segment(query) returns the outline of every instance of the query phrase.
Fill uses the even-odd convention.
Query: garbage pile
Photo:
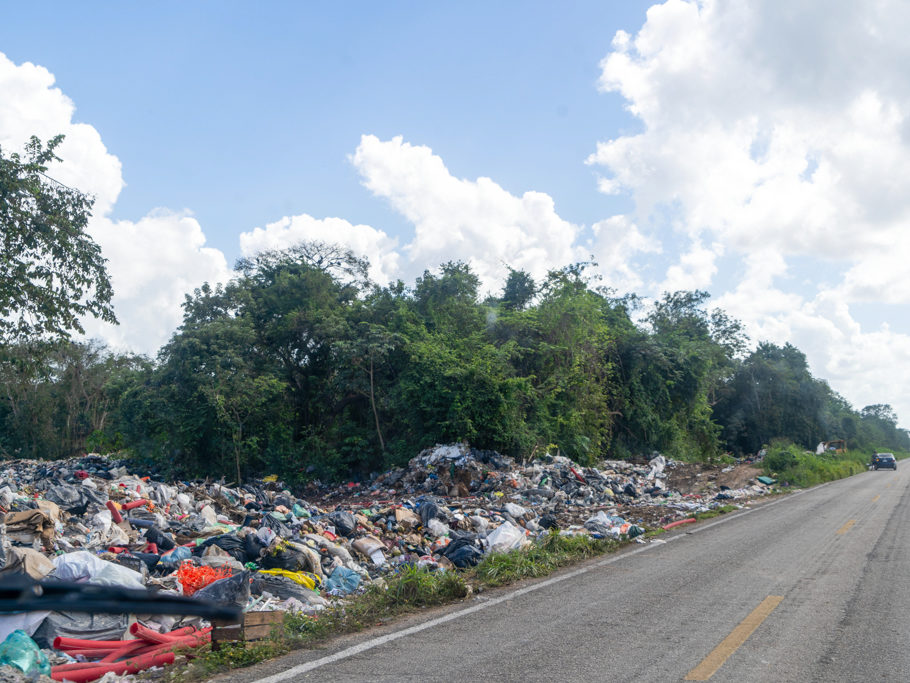
[[[238,485],[204,481],[165,483],[131,470],[129,463],[92,455],[65,461],[7,461],[0,466],[0,578],[20,575],[123,588],[148,588],[163,596],[185,596],[240,607],[244,612],[283,611],[311,615],[404,565],[446,570],[475,566],[486,554],[520,548],[546,533],[587,534],[597,538],[638,539],[650,527],[666,524],[696,512],[767,492],[761,484],[703,494],[684,494],[668,485],[677,464],[658,455],[642,465],[610,460],[599,468],[583,467],[558,454],[523,464],[500,454],[454,443],[425,450],[407,464],[364,483],[351,482],[337,487],[309,487],[300,499],[273,477]],[[0,662],[32,675],[50,675],[52,679],[90,681],[110,673],[118,675],[168,663],[167,652],[177,644],[192,648],[210,639],[209,624],[198,617],[46,611],[0,614]]]

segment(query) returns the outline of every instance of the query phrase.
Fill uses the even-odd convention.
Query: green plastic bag
[[[50,675],[51,667],[47,656],[38,646],[24,631],[17,629],[10,634],[0,646],[0,665],[9,665],[19,669],[26,674],[31,674],[35,672],[45,675]]]

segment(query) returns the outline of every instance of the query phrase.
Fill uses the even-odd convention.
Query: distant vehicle
[[[891,453],[875,453],[872,458],[872,463],[873,469],[877,470],[881,468],[891,468],[896,471],[897,467],[896,457]]]

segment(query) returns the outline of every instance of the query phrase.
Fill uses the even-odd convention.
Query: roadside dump
[[[597,468],[581,466],[558,455],[523,464],[500,454],[457,444],[429,448],[407,464],[368,481],[329,488],[312,485],[294,495],[273,477],[236,486],[201,481],[165,483],[131,470],[129,463],[92,455],[66,461],[8,461],[0,464],[0,680],[111,680],[174,662],[174,650],[187,651],[215,640],[250,639],[264,634],[288,612],[312,615],[408,565],[444,572],[475,566],[486,554],[523,548],[552,532],[642,542],[645,532],[721,506],[738,505],[771,490],[755,478],[759,471],[744,465],[719,471],[656,457],[643,464],[607,460]],[[96,610],[70,596],[53,601],[52,590],[11,590],[26,578],[105,587],[95,599],[113,601],[119,590],[136,601],[130,614]],[[237,625],[208,621],[203,606],[215,604],[244,612]],[[155,592],[145,603],[136,589]]]

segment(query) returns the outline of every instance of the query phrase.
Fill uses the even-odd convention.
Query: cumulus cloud
[[[601,192],[628,194],[635,202],[635,222],[648,226],[671,214],[674,227],[693,247],[669,267],[663,286],[671,290],[677,283],[702,286],[713,278],[717,258],[741,259],[743,280],[717,302],[746,321],[753,338],[792,342],[806,351],[813,369],[860,406],[865,402],[890,400],[906,420],[910,415],[910,397],[895,385],[896,363],[906,358],[910,337],[885,326],[863,330],[851,314],[850,304],[864,301],[910,304],[910,282],[902,277],[910,252],[910,197],[902,187],[910,167],[910,46],[905,38],[910,6],[896,0],[867,3],[833,0],[823,6],[808,0],[793,0],[784,12],[778,2],[743,0],[671,0],[651,7],[638,33],[618,32],[601,66],[600,89],[621,94],[630,113],[640,120],[641,132],[601,141],[587,161],[602,171]],[[809,273],[836,273],[840,279],[831,286],[823,276],[814,288],[788,278],[791,262],[810,265]]]
[[[258,227],[239,236],[242,255],[249,256],[261,251],[287,248],[303,241],[317,241],[342,244],[351,249],[357,256],[369,258],[370,263],[370,278],[377,283],[388,283],[398,277],[400,256],[397,250],[398,240],[377,229],[367,225],[354,225],[342,218],[330,218],[318,219],[306,214],[283,218],[262,228]]]
[[[137,221],[112,221],[106,218],[93,221],[91,231],[106,258],[115,292],[114,304],[120,325],[114,326],[93,320],[85,321],[86,333],[100,337],[115,347],[154,352],[168,339],[182,319],[180,304],[184,301],[184,296],[204,282],[225,282],[231,274],[221,250],[205,247],[206,238],[198,221],[186,212],[180,213],[159,209]]]
[[[56,153],[64,160],[49,167],[48,174],[59,181],[96,197],[93,213],[88,229],[109,262],[108,267],[115,293],[113,304],[121,325],[117,327],[88,319],[84,323],[88,334],[102,338],[115,347],[153,353],[167,340],[181,319],[181,304],[185,294],[206,281],[224,281],[231,275],[221,251],[205,247],[205,236],[199,223],[187,213],[156,210],[137,221],[111,221],[109,214],[124,184],[120,161],[106,149],[97,130],[90,125],[75,121],[75,104],[54,85],[54,77],[47,69],[28,63],[17,65],[0,52],[0,146],[6,151],[21,151],[31,135],[36,135],[44,141],[62,132],[66,137]]]
[[[587,250],[599,265],[606,284],[621,293],[641,291],[644,282],[637,264],[638,257],[643,254],[656,254],[661,252],[660,242],[653,237],[643,234],[637,225],[626,216],[618,215],[595,223],[591,228],[592,236],[587,243]]]
[[[408,144],[401,136],[385,141],[371,135],[364,135],[350,160],[361,175],[363,184],[375,195],[385,199],[414,225],[414,238],[403,247],[408,260],[401,265],[408,279],[424,269],[450,260],[463,260],[470,264],[488,289],[499,283],[507,273],[506,266],[525,270],[538,279],[550,269],[584,259],[587,255],[575,244],[581,228],[561,218],[556,212],[552,197],[541,192],[529,191],[520,196],[513,195],[489,178],[481,177],[475,180],[460,179],[451,174],[440,157],[428,147]]]

